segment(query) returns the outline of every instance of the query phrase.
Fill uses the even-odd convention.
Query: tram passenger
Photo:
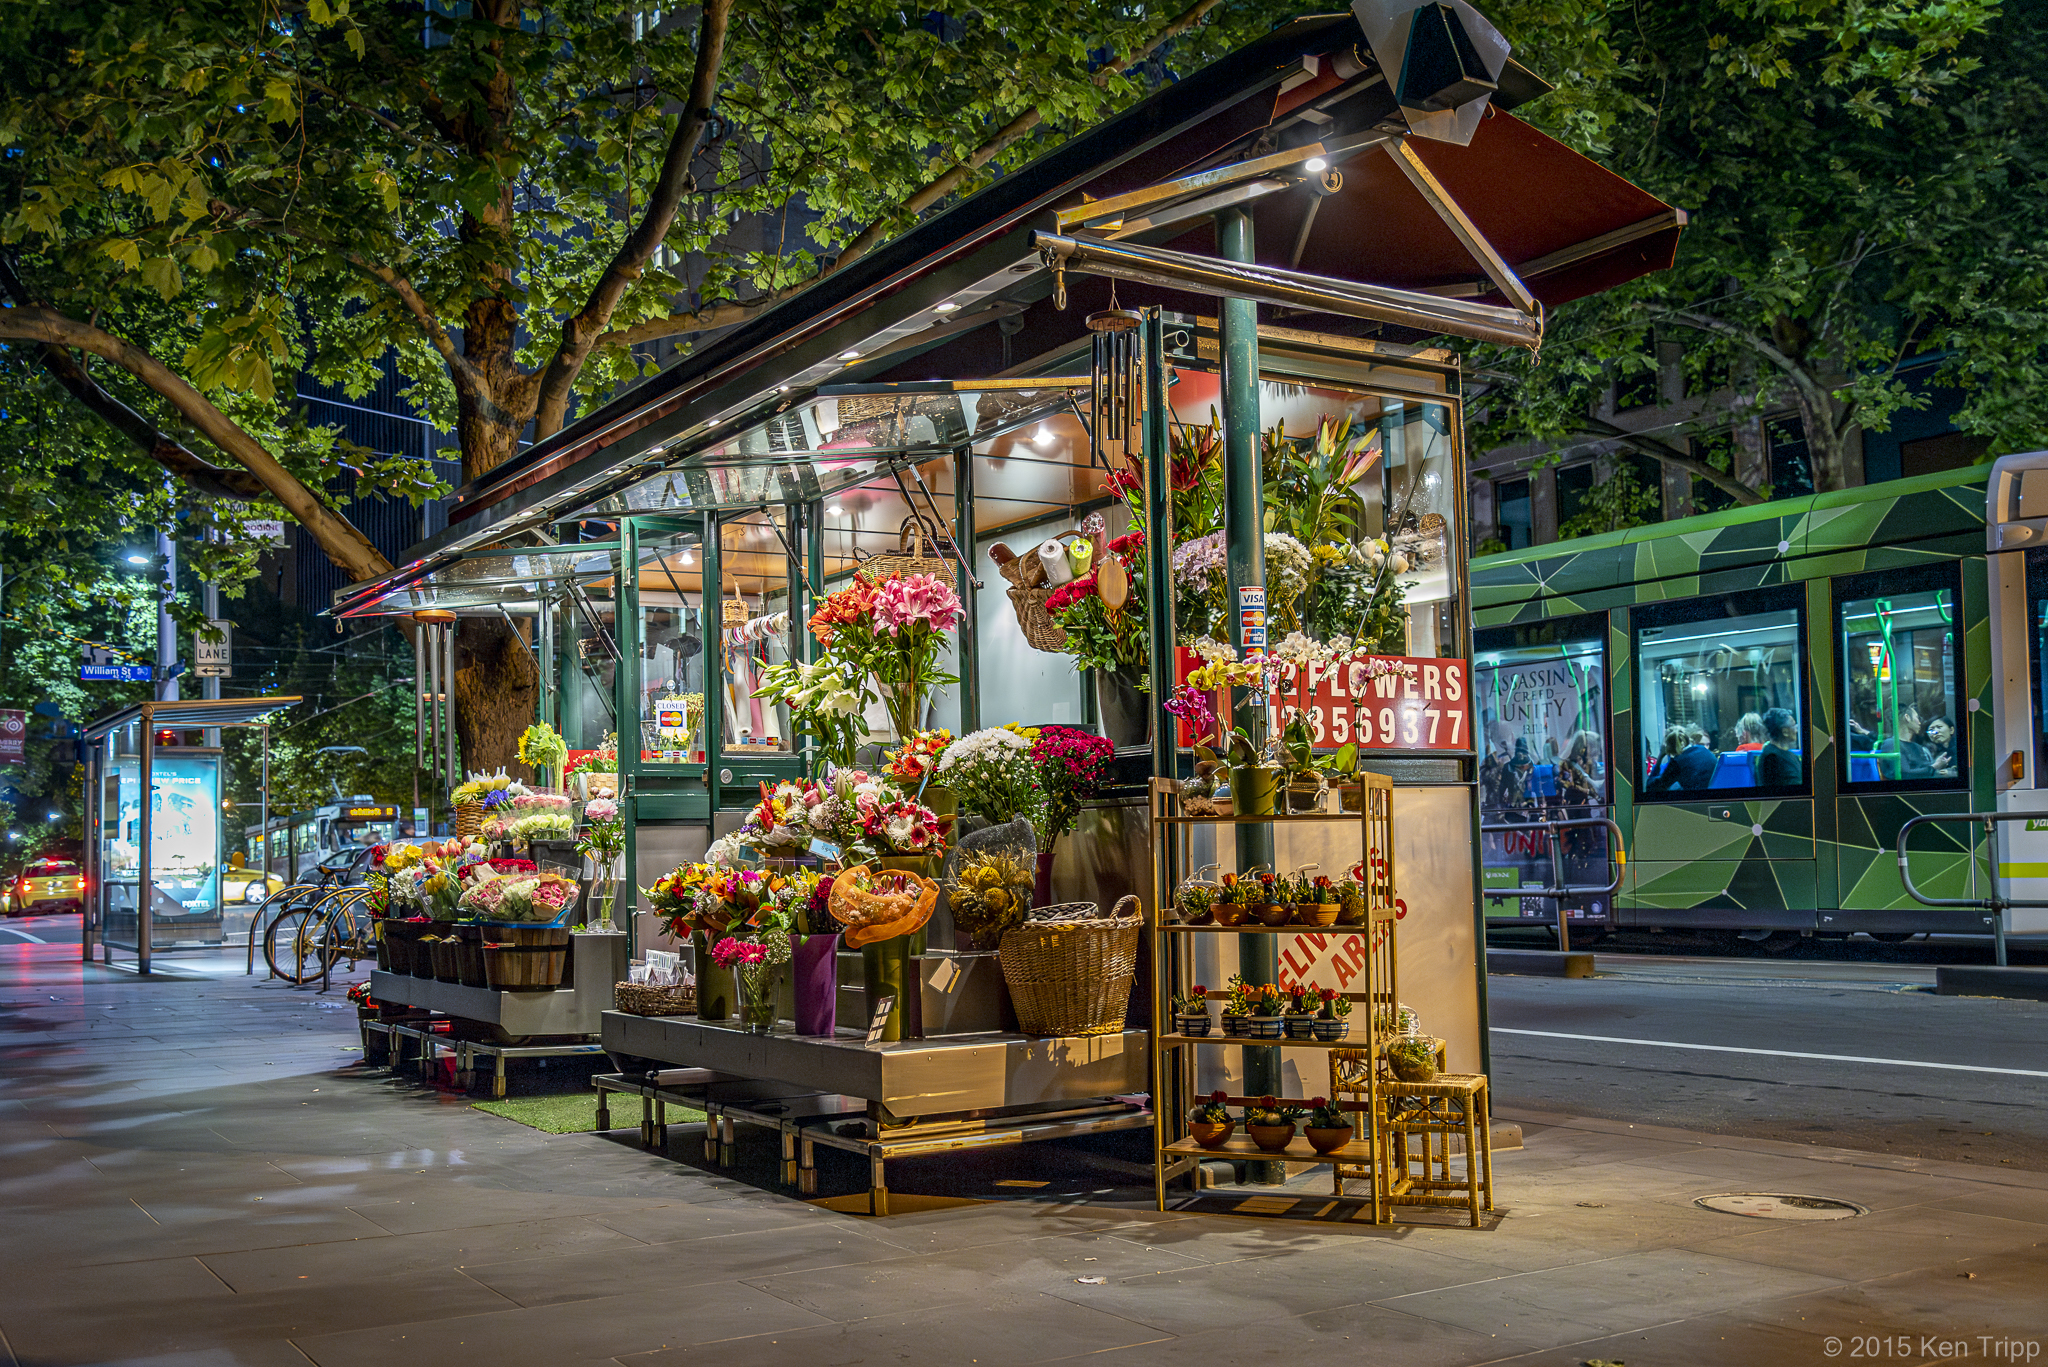
[[[1924,738],[1935,773],[1940,777],[1952,778],[1956,775],[1955,726],[1945,717],[1937,716],[1927,722]]]
[[[1767,739],[1761,716],[1755,712],[1749,712],[1742,715],[1737,724],[1734,750],[1738,752],[1754,752],[1763,749]]]
[[[1899,774],[1902,779],[1925,779],[1941,776],[1937,770],[1934,754],[1921,742],[1922,724],[1918,708],[1908,705],[1898,713],[1898,734],[1896,748],[1900,758]]]
[[[1664,757],[1645,786],[1645,792],[1669,791],[1674,787],[1686,791],[1703,791],[1709,788],[1717,762],[1714,753],[1704,744],[1704,733],[1697,728],[1673,723],[1665,732]]]
[[[1759,785],[1765,787],[1796,787],[1801,780],[1801,762],[1797,751],[1798,743],[1796,719],[1790,709],[1774,707],[1765,712],[1761,719],[1769,741],[1758,752],[1756,764]]]

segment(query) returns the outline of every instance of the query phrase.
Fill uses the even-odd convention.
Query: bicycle
[[[270,922],[265,937],[265,958],[272,974],[294,985],[304,985],[319,978],[324,988],[335,964],[346,957],[352,970],[358,960],[374,958],[374,921],[367,904],[369,888],[345,885],[327,892],[316,901],[288,907]]]

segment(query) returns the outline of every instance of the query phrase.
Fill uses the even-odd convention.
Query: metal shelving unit
[[[1284,1153],[1267,1153],[1245,1138],[1233,1137],[1220,1149],[1203,1149],[1187,1134],[1187,1113],[1196,1094],[1196,1051],[1203,1047],[1272,1048],[1320,1051],[1355,1050],[1371,1061],[1392,1032],[1397,1008],[1396,915],[1392,835],[1392,779],[1378,774],[1362,774],[1362,810],[1355,813],[1193,816],[1179,814],[1177,784],[1154,778],[1151,787],[1155,901],[1148,913],[1147,936],[1152,965],[1151,1015],[1156,1204],[1165,1211],[1167,1183],[1193,1170],[1205,1156],[1300,1162],[1370,1171],[1372,1221],[1382,1224],[1392,1209],[1383,1194],[1384,1137],[1380,1130],[1376,1067],[1368,1067],[1369,1091],[1354,1141],[1329,1154],[1317,1155],[1299,1135]],[[1193,985],[1192,946],[1204,935],[1350,934],[1365,931],[1368,950],[1364,991],[1343,994],[1364,1009],[1354,1009],[1350,1033],[1344,1040],[1255,1040],[1217,1035],[1179,1035],[1170,1004],[1183,983]],[[1362,924],[1326,926],[1190,925],[1173,920],[1176,893],[1192,862],[1182,835],[1192,826],[1282,825],[1347,823],[1356,827],[1366,890],[1366,918]],[[1346,1172],[1332,1172],[1336,1196],[1350,1200],[1343,1190]],[[1211,990],[1209,999],[1226,998],[1226,992]]]

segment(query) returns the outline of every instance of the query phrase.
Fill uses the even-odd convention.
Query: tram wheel
[[[1871,939],[1881,943],[1894,945],[1905,943],[1920,937],[1922,933],[1916,932],[1870,932]]]

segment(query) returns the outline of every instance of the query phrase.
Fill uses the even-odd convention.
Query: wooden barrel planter
[[[388,970],[396,974],[409,975],[413,973],[418,940],[426,925],[399,920],[386,920],[381,923],[382,943],[388,956]]]
[[[458,952],[460,942],[452,932],[433,941],[432,958],[435,980],[447,983],[459,983],[460,977]]]
[[[482,947],[488,987],[508,991],[542,991],[558,989],[564,978],[571,935],[568,927],[513,925],[487,926]]]
[[[483,953],[483,928],[476,925],[458,925],[455,929],[456,939],[455,952],[460,985],[482,988],[488,985]]]

